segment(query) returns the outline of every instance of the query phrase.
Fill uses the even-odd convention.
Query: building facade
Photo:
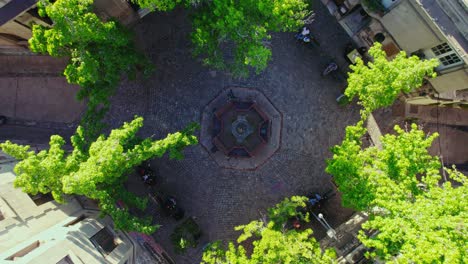
[[[72,197],[64,204],[57,204],[50,195],[39,195],[31,196],[12,186],[15,176],[12,171],[16,161],[5,155],[1,155],[0,174],[0,263],[133,263],[136,247],[128,235],[113,228],[112,222],[109,218],[99,219],[97,216],[99,212],[94,210],[85,210],[77,199]]]
[[[173,264],[174,262],[152,237],[144,234],[133,232],[124,232],[114,229],[113,222],[109,217],[99,218],[99,212],[94,202],[69,196],[66,204],[56,203],[50,195],[29,195],[13,187],[13,182],[16,177],[12,171],[17,161],[0,152],[0,263],[32,263],[84,264],[103,263],[118,263],[122,264],[141,263]]]
[[[322,0],[329,10],[337,19],[342,26],[358,45],[369,48],[375,41],[381,42],[389,58],[394,57],[401,49],[409,55],[415,55],[425,59],[437,58],[440,64],[436,69],[438,77],[432,79],[417,91],[411,94],[405,95],[407,102],[411,104],[428,105],[437,105],[468,106],[468,3],[463,0],[454,0],[450,1],[442,0]]]

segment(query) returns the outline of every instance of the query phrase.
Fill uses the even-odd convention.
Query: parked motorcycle
[[[317,193],[313,193],[306,196],[308,199],[309,197],[308,204],[310,208],[311,206],[311,209],[320,208],[321,208],[322,204],[329,199],[335,195],[332,190],[328,190],[328,191],[322,194]]]
[[[338,65],[334,62],[330,62],[332,63],[329,63],[322,73],[321,76],[326,76],[333,72],[338,70]]]
[[[295,35],[295,39],[305,43],[312,43],[318,46],[319,46],[319,44],[316,38],[310,34],[310,32],[309,28],[305,27],[303,27],[301,31],[300,31]]]
[[[175,197],[171,196],[166,196],[168,197],[163,198],[163,196],[156,194],[154,194],[154,197],[158,203],[165,214],[174,218],[175,220],[179,220],[183,218],[185,214],[184,210],[179,206],[177,201]]]
[[[152,168],[151,167],[150,163],[147,161],[146,161],[137,167],[137,172],[140,176],[145,184],[152,186],[153,185],[156,183],[156,174]]]

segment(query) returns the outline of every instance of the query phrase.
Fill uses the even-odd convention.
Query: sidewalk
[[[39,75],[44,76],[46,75],[51,76],[63,76],[63,71],[67,64],[67,58],[54,58],[49,56],[39,55],[0,55],[0,77],[27,76],[35,76]]]
[[[76,123],[80,120],[81,113],[85,110],[85,104],[75,99],[79,87],[75,85],[69,85],[63,75],[63,71],[67,63],[67,59],[60,59],[39,55],[0,55],[0,114],[7,117],[7,124],[0,126],[0,142],[8,139],[19,143],[32,144],[48,144],[50,135],[57,134],[61,135],[68,141],[74,131]]]
[[[63,74],[63,72],[67,64],[67,58],[55,58],[43,55],[0,55],[0,115],[6,116],[10,119],[26,121],[43,122],[72,123],[79,120],[81,114],[85,108],[85,103],[76,101],[75,96],[80,87],[68,84]]]
[[[77,121],[85,108],[85,104],[75,99],[79,87],[75,85],[69,85],[64,77],[4,77],[0,79],[0,114],[12,119],[66,123],[71,123]]]
[[[58,135],[62,136],[67,143],[65,149],[70,149],[70,138],[73,134],[75,132],[75,128],[64,129],[54,128],[41,128],[34,126],[22,126],[6,124],[0,126],[0,142],[5,142],[3,141],[9,140],[15,143],[23,145],[30,145],[32,149],[37,150],[47,149],[51,134],[52,135]]]

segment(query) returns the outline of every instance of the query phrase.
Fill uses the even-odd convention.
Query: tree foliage
[[[117,229],[130,230],[148,233],[154,232],[156,227],[151,225],[151,219],[147,218],[141,219],[130,214],[128,208],[117,208],[117,201],[122,201],[128,206],[143,210],[146,205],[146,200],[140,198],[129,192],[122,185],[127,179],[127,174],[136,166],[153,157],[161,157],[164,153],[169,152],[170,158],[182,158],[182,151],[184,147],[195,144],[197,140],[193,133],[196,126],[192,125],[183,131],[168,135],[165,139],[157,140],[150,138],[139,140],[135,135],[144,123],[142,117],[137,117],[131,123],[126,123],[120,128],[112,130],[108,138],[102,135],[84,152],[81,146],[84,141],[82,128],[78,127],[76,134],[71,139],[73,150],[70,154],[63,151],[64,139],[56,135],[51,137],[49,149],[41,151],[37,154],[26,146],[19,146],[8,141],[0,144],[0,148],[6,153],[21,161],[16,165],[14,170],[17,175],[13,185],[29,194],[46,193],[51,193],[56,201],[65,203],[65,195],[83,195],[91,199],[97,200],[103,214],[109,214],[113,219]]]
[[[278,1],[266,0],[216,0],[208,3],[198,10],[194,16],[193,25],[192,41],[195,47],[195,54],[204,56],[204,63],[219,69],[228,69],[237,75],[244,76],[248,74],[249,68],[253,68],[257,73],[265,69],[272,54],[270,49],[265,42],[271,38],[270,32],[294,31],[302,25],[302,21],[308,14],[308,5],[306,0],[282,0]],[[225,58],[222,46],[233,46],[232,55]]]
[[[146,8],[152,11],[159,10],[157,11],[162,11],[164,12],[173,10],[176,6],[181,4],[184,3],[188,3],[193,1],[195,0],[130,0],[133,2],[137,4],[142,8]]]
[[[302,0],[215,0],[211,1],[197,0],[177,0],[173,1],[161,0],[133,0],[142,7],[153,10],[166,11],[172,10],[178,4],[184,4],[188,7],[194,7],[192,41],[194,45],[194,54],[203,57],[204,64],[220,69],[227,69],[239,76],[246,76],[252,68],[258,73],[266,68],[272,55],[271,50],[266,43],[271,37],[270,32],[281,32],[297,30],[303,24],[303,20],[310,14],[308,10],[308,1]],[[225,48],[232,51],[230,55],[226,55]]]
[[[422,85],[425,76],[430,76],[435,77],[434,69],[438,64],[437,59],[425,60],[421,60],[415,56],[407,57],[406,53],[402,51],[392,60],[387,60],[385,52],[381,49],[382,45],[377,42],[369,49],[369,53],[373,58],[373,62],[369,62],[367,67],[362,60],[358,58],[356,64],[349,67],[353,70],[349,73],[348,80],[348,86],[345,91],[345,95],[350,98],[358,96],[360,103],[367,112],[371,112],[381,107],[390,106],[395,100],[401,92],[408,93]]]
[[[381,259],[397,263],[468,263],[468,197],[467,178],[459,172],[452,170],[447,170],[449,176],[459,187],[454,187],[450,181],[445,182],[440,186],[436,183],[426,183],[426,190],[407,199],[392,200],[388,199],[381,199],[376,201],[376,205],[380,210],[372,214],[367,222],[363,224],[364,231],[377,231],[376,236],[367,236],[364,232],[360,233],[359,238],[367,247],[376,249],[370,256],[377,256]]]
[[[253,249],[250,255],[242,245],[235,245],[231,241],[227,248],[223,248],[222,244],[218,241],[214,243],[204,252],[202,262],[207,264],[238,263],[242,264],[253,263],[251,264],[264,263],[333,263],[336,261],[334,251],[328,249],[322,252],[319,244],[312,236],[312,230],[308,229],[303,231],[289,230],[285,230],[283,227],[287,219],[297,214],[297,207],[305,207],[306,197],[296,197],[285,200],[269,211],[269,218],[268,222],[258,221],[253,221],[246,225],[239,226],[234,229],[242,232],[236,243],[243,243],[248,241],[252,243]]]
[[[116,21],[111,20],[104,22],[93,12],[93,0],[58,0],[52,3],[48,0],[39,0],[38,5],[40,15],[49,17],[54,23],[51,28],[40,25],[33,25],[32,36],[29,41],[30,49],[35,52],[47,54],[56,57],[69,57],[69,62],[64,72],[68,82],[79,85],[81,88],[78,94],[79,99],[88,99],[88,110],[83,119],[82,125],[86,127],[85,137],[92,141],[96,139],[101,130],[100,118],[104,115],[108,106],[108,99],[114,92],[120,80],[122,74],[126,73],[131,78],[135,78],[137,70],[143,69],[146,74],[152,70],[148,60],[142,54],[138,53],[134,47],[132,34]]]
[[[369,219],[363,226],[367,233],[361,232],[360,239],[367,247],[375,249],[370,255],[387,261],[391,260],[400,263],[465,263],[467,259],[467,202],[466,177],[455,171],[449,170],[450,178],[463,185],[454,189],[449,181],[439,185],[441,178],[440,170],[442,166],[438,158],[429,154],[428,149],[438,134],[428,136],[413,123],[409,132],[395,126],[396,135],[388,134],[382,137],[382,150],[375,147],[362,148],[361,138],[365,132],[362,121],[355,126],[348,127],[342,144],[332,148],[333,158],[328,161],[326,171],[333,175],[341,193],[343,204],[354,209],[367,211]]]
[[[82,88],[79,94],[80,98],[88,97],[99,102],[104,102],[112,90],[117,86],[122,73],[126,73],[131,76],[135,76],[137,69],[148,62],[141,54],[136,52],[130,32],[116,21],[103,22],[93,11],[93,0],[57,0],[53,4],[46,0],[38,1],[40,15],[49,17],[53,22],[53,26],[49,28],[39,25],[33,25],[32,37],[29,41],[30,49],[35,52],[44,53],[56,57],[69,57],[70,61],[64,73],[70,83],[77,84]]]
[[[437,157],[433,157],[428,153],[428,149],[431,145],[437,134],[426,137],[425,133],[413,124],[410,131],[406,132],[398,126],[395,127],[396,135],[389,134],[382,136],[382,150],[375,147],[363,148],[361,138],[366,131],[361,120],[356,126],[347,126],[345,138],[341,144],[332,148],[333,158],[327,161],[326,172],[332,174],[342,194],[343,205],[359,210],[368,210],[375,206],[375,202],[380,199],[404,200],[411,196],[421,193],[418,177],[423,177],[425,181],[432,183],[438,182],[440,163]]]

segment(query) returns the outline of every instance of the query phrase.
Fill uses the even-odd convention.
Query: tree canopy
[[[272,55],[271,50],[266,43],[271,37],[270,32],[296,31],[302,25],[305,18],[308,14],[308,2],[303,0],[282,0],[278,1],[266,0],[239,0],[235,1],[229,0],[216,0],[202,6],[194,15],[192,41],[195,47],[194,54],[203,56],[205,64],[221,69],[227,69],[237,75],[246,76],[251,68],[258,73],[265,69]],[[232,55],[226,57],[222,47],[232,47]]]
[[[306,207],[307,197],[292,196],[291,199],[287,198],[270,210],[268,216],[269,220],[265,221],[253,221],[246,225],[236,227],[235,230],[242,231],[242,233],[237,240],[237,243],[251,243],[253,248],[252,252],[248,253],[246,249],[241,245],[235,245],[231,241],[226,249],[223,247],[220,241],[214,243],[204,252],[202,262],[207,264],[238,263],[246,264],[250,263],[254,264],[261,263],[320,263],[327,264],[336,262],[335,254],[333,250],[321,250],[319,243],[312,236],[312,229],[307,229],[303,231],[291,230],[284,228],[287,219],[298,214],[297,208]]]
[[[441,183],[442,177],[440,172],[442,166],[438,158],[429,154],[428,149],[438,134],[428,136],[413,123],[408,132],[397,126],[395,128],[396,135],[388,134],[382,137],[382,150],[375,147],[363,148],[361,138],[366,131],[361,120],[356,126],[349,126],[346,131],[346,135],[341,145],[332,148],[333,158],[327,161],[326,171],[332,175],[342,195],[342,201],[344,206],[367,212],[370,219],[362,226],[367,232],[361,232],[359,238],[368,247],[374,249],[370,255],[388,261],[416,263],[464,263],[467,259],[467,246],[468,239],[466,222],[468,223],[466,177],[457,171],[449,170],[449,179],[457,182],[460,187],[453,188],[449,180]]]
[[[194,54],[202,57],[205,64],[215,68],[228,70],[239,76],[246,76],[252,68],[258,73],[266,68],[272,54],[267,42],[271,37],[270,32],[296,31],[302,25],[305,18],[312,13],[308,9],[308,1],[302,0],[218,0],[211,1],[197,0],[178,0],[174,1],[160,0],[132,0],[142,7],[153,10],[166,11],[171,10],[179,4],[184,4],[188,7],[193,7],[193,23],[192,42],[194,46]]]
[[[366,64],[358,57],[356,64],[350,66],[352,72],[348,73],[348,86],[345,91],[345,94],[348,98],[359,97],[359,102],[364,108],[366,112],[371,112],[379,108],[392,105],[401,92],[407,93],[421,86],[425,77],[430,76],[435,77],[434,69],[438,64],[438,59],[425,60],[421,60],[416,56],[407,57],[406,53],[402,50],[393,60],[387,60],[385,52],[381,49],[382,45],[377,42],[369,49],[369,54],[373,57],[373,61]]]
[[[440,164],[438,158],[430,155],[428,150],[437,134],[426,137],[425,133],[413,124],[410,131],[406,132],[398,126],[395,127],[396,135],[389,134],[382,136],[382,150],[375,147],[363,148],[361,138],[366,131],[361,120],[356,126],[347,126],[345,138],[341,144],[332,148],[333,158],[327,161],[326,172],[332,174],[342,195],[342,201],[344,206],[360,210],[368,210],[374,206],[375,201],[381,197],[394,200],[405,199],[410,195],[418,194],[422,191],[418,188],[419,181],[417,177],[421,176],[427,181],[438,181]]]
[[[19,160],[14,170],[17,175],[13,185],[30,194],[51,193],[56,201],[63,203],[66,195],[83,195],[91,199],[97,200],[103,214],[109,214],[113,219],[117,229],[137,231],[151,234],[157,227],[152,225],[150,218],[139,218],[130,214],[128,208],[117,208],[117,201],[122,201],[128,206],[143,210],[146,205],[146,199],[142,199],[129,192],[124,188],[123,184],[127,179],[127,174],[136,166],[153,157],[161,157],[164,153],[169,152],[171,158],[182,158],[182,150],[187,146],[197,144],[197,139],[193,134],[196,125],[189,126],[186,130],[172,134],[161,140],[154,140],[150,137],[140,141],[135,135],[143,124],[143,118],[137,116],[132,122],[126,123],[120,128],[112,130],[108,138],[102,135],[85,151],[80,146],[83,142],[83,129],[79,126],[76,133],[71,139],[73,150],[70,154],[62,150],[65,142],[60,136],[55,135],[51,137],[49,149],[37,153],[29,150],[29,146],[21,146],[8,141],[0,144],[0,149]]]
[[[363,225],[363,229],[370,233],[377,230],[376,235],[370,236],[364,232],[360,233],[359,238],[365,246],[375,249],[370,256],[397,263],[468,263],[468,192],[466,176],[454,170],[447,170],[447,174],[457,187],[448,181],[440,185],[436,183],[431,184],[424,180],[420,183],[425,184],[424,191],[406,199],[378,199],[375,204],[378,209],[370,215],[370,219]]]
[[[147,60],[135,50],[131,33],[117,22],[112,20],[104,22],[93,12],[93,0],[58,0],[51,4],[48,0],[40,0],[38,4],[40,15],[49,17],[53,22],[51,29],[40,25],[33,25],[32,36],[29,42],[31,51],[48,54],[55,57],[70,57],[70,62],[64,72],[68,82],[79,85],[82,89],[79,94],[80,98],[90,97],[91,100],[96,100],[100,103],[106,101],[108,95],[117,85],[123,72],[134,76],[138,67],[146,64]]]
[[[51,28],[40,25],[33,25],[32,36],[29,40],[30,49],[35,52],[46,54],[55,57],[69,57],[69,62],[64,72],[68,82],[79,85],[81,89],[78,93],[78,99],[88,99],[87,111],[83,118],[82,124],[85,128],[84,132],[86,140],[91,141],[95,140],[101,131],[102,127],[100,120],[106,112],[108,105],[108,99],[114,92],[123,74],[127,74],[131,78],[135,78],[137,70],[142,70],[146,74],[150,72],[152,68],[148,60],[141,54],[136,51],[131,33],[115,20],[103,21],[93,12],[93,0],[58,0],[52,3],[48,0],[39,0],[38,5],[40,15],[49,17],[54,23]]]

